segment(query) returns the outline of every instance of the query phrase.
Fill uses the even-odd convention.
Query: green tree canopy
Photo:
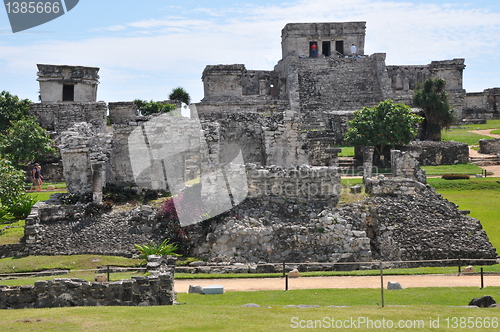
[[[27,99],[20,100],[17,96],[13,95],[6,91],[2,91],[0,94],[0,132],[5,131],[8,126],[10,121],[20,120],[23,117],[28,115],[28,111],[31,101]]]
[[[24,190],[24,186],[25,176],[24,172],[15,168],[10,161],[6,159],[0,155],[0,179],[1,177],[0,186],[0,205],[5,206],[9,206],[15,203]]]
[[[154,114],[163,113],[165,113],[176,110],[176,105],[160,102],[155,102],[152,100],[149,102],[143,100],[137,99],[133,101],[140,111],[142,115],[146,116]]]
[[[16,121],[11,121],[4,133],[0,133],[0,153],[6,158],[18,165],[24,165],[39,159],[43,160],[48,155],[54,155],[56,151],[53,146],[53,142],[50,138],[45,129],[41,128],[34,117],[26,116],[21,119]]]
[[[423,85],[419,85],[414,92],[413,103],[416,107],[421,107],[425,115],[424,130],[424,139],[426,140],[441,141],[441,130],[451,125],[455,120],[454,113],[449,104],[448,99],[448,95],[445,89],[446,83],[443,79],[439,78],[434,80],[430,79],[426,79]]]
[[[174,88],[169,96],[169,99],[172,100],[177,100],[182,102],[189,106],[190,102],[190,95],[181,87],[176,87],[178,88]]]
[[[404,104],[396,104],[391,100],[386,100],[371,108],[365,107],[361,110],[355,112],[353,120],[349,121],[349,129],[345,136],[346,142],[356,146],[374,146],[382,157],[385,146],[393,146],[407,144],[413,140],[417,133],[416,124],[423,119],[416,115],[411,111],[410,107]]]

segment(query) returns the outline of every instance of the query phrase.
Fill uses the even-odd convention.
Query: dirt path
[[[285,278],[246,278],[244,279],[185,279],[175,280],[174,288],[178,292],[187,292],[190,285],[198,285],[202,287],[213,285],[220,285],[224,286],[224,291],[246,291],[269,290],[285,290]],[[381,284],[380,276],[334,276],[330,277],[302,277],[289,279],[289,290],[298,289],[320,289],[337,288],[341,289],[350,288],[380,288]],[[479,274],[463,275],[424,275],[412,276],[408,275],[392,276],[384,276],[384,287],[387,287],[387,281],[399,282],[404,288],[417,287],[480,287],[481,283]],[[500,286],[500,275],[484,275],[484,286]]]
[[[469,132],[480,135],[489,136],[493,138],[500,138],[500,135],[498,134],[491,134],[490,132],[495,129],[487,129],[485,130],[475,130],[469,131]]]

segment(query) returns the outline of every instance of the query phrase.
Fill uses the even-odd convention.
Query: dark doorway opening
[[[331,45],[330,41],[323,41],[322,44],[322,54],[325,56],[330,56],[331,54]]]
[[[318,56],[317,43],[318,42],[310,42],[309,51],[309,57],[316,57]]]
[[[344,56],[344,41],[336,41],[335,44],[335,48],[338,55],[340,55]]]
[[[65,84],[64,86],[63,84],[63,101],[74,101],[74,85],[69,85]]]

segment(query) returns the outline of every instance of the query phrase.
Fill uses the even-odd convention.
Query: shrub
[[[25,176],[24,172],[16,169],[9,160],[5,159],[0,156],[0,204],[7,207],[16,202],[18,198],[24,190],[24,186]]]
[[[0,223],[10,223],[13,218],[13,217],[7,209],[1,206],[0,207]]]
[[[448,174],[443,174],[442,177],[443,179],[450,180],[468,179],[470,179],[470,177],[468,174],[452,173],[446,173]]]
[[[139,258],[147,260],[148,255],[157,255],[164,256],[173,255],[180,256],[173,251],[177,250],[177,245],[169,243],[168,239],[164,239],[162,243],[156,244],[152,241],[148,244],[140,245],[134,244],[134,246],[140,253]]]
[[[19,195],[15,202],[14,202],[7,207],[7,211],[11,213],[16,219],[24,219],[29,215],[34,204],[38,201],[36,197],[33,197],[24,193]]]
[[[109,183],[103,188],[103,198],[108,201],[111,201],[115,203],[122,203],[130,201],[140,199],[136,189],[131,186],[133,185],[120,185]]]
[[[88,203],[92,202],[92,193],[78,194],[73,193],[69,194],[65,194],[60,197],[61,202],[65,205],[73,205],[77,203]]]

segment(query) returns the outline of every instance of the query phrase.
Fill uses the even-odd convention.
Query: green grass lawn
[[[440,175],[448,173],[462,173],[471,175],[480,174],[482,173],[482,168],[474,164],[467,164],[448,165],[430,166],[422,166],[421,168],[425,170],[428,176],[436,175]]]
[[[469,145],[478,145],[480,139],[492,139],[492,137],[483,135],[479,135],[474,133],[469,132],[470,129],[450,129],[452,130],[442,131],[442,141],[451,141],[467,143]]]
[[[470,216],[479,219],[489,238],[494,247],[496,247],[498,253],[500,250],[500,220],[499,216],[500,196],[500,184],[497,182],[500,178],[472,178],[468,180],[456,180],[428,179],[428,183],[435,188],[437,192],[442,194],[444,198],[448,199],[458,205],[459,209],[472,211]]]
[[[402,328],[376,328],[377,331],[405,330],[426,331],[449,331],[466,330],[460,327],[460,319],[466,321],[470,317],[474,324],[498,322],[498,309],[479,309],[463,308],[472,298],[490,294],[494,297],[500,294],[500,287],[489,287],[482,290],[475,288],[412,288],[394,291],[385,291],[385,307],[381,308],[380,289],[344,289],[241,292],[229,292],[219,295],[177,294],[180,305],[155,307],[90,307],[11,310],[0,318],[0,331],[92,331],[96,332],[125,331],[263,331],[320,330],[332,328],[324,324],[339,321],[357,322],[358,326],[338,330],[372,331],[376,329],[367,324],[380,324],[384,321],[388,324],[402,324]],[[286,306],[299,304],[321,306],[314,308],[299,308]],[[255,303],[262,307],[248,308],[240,306],[249,303]],[[309,324],[316,324],[316,328],[306,328]],[[472,331],[482,330],[477,328],[467,328]],[[499,328],[489,328],[493,331]]]

